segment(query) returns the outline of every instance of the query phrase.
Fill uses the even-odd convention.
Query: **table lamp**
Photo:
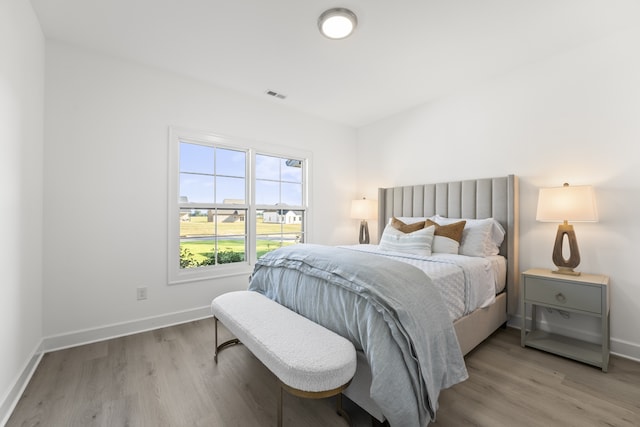
[[[351,206],[351,218],[361,220],[359,235],[359,244],[367,244],[370,242],[367,219],[375,219],[377,216],[377,202],[374,200],[368,200],[365,198],[357,200],[353,200]]]
[[[576,237],[573,226],[569,222],[598,222],[594,192],[592,186],[570,186],[566,182],[562,187],[546,188],[540,188],[539,193],[536,220],[543,222],[561,222],[557,231],[552,257],[554,264],[559,268],[554,273],[573,275],[577,276],[581,273],[573,270],[580,264],[580,257]],[[564,236],[566,236],[569,246],[569,258],[565,259],[563,253]]]

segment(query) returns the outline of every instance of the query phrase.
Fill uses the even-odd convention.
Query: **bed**
[[[504,232],[504,238],[495,253],[504,260],[502,288],[488,300],[481,297],[475,307],[457,314],[454,322],[449,306],[445,305],[433,280],[422,272],[420,266],[407,266],[406,260],[395,260],[366,253],[377,249],[364,246],[333,248],[302,245],[298,248],[289,248],[259,260],[251,280],[250,289],[260,292],[293,310],[352,340],[358,350],[358,367],[351,386],[343,393],[379,421],[387,420],[393,425],[410,425],[423,426],[434,419],[439,391],[467,378],[462,357],[504,324],[517,307],[518,263],[518,178],[511,175],[504,177],[379,189],[378,231],[382,241],[386,238],[383,233],[390,219],[395,217],[406,220],[430,218],[440,222],[450,218],[484,221],[491,217]],[[427,282],[416,290],[404,284],[417,282],[423,276]],[[459,267],[467,290],[470,275],[465,267]],[[359,263],[375,265],[375,269],[363,268],[351,269]],[[438,264],[452,262],[447,256],[436,260]],[[411,305],[428,308],[419,311]]]

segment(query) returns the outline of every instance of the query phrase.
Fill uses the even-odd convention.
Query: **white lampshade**
[[[565,183],[563,187],[547,188],[541,188],[539,191],[536,220],[544,222],[562,222],[566,221],[577,222],[597,222],[598,218],[594,192],[592,186],[570,186]]]
[[[377,202],[374,200],[362,199],[357,200],[353,200],[351,207],[351,218],[364,220],[369,219],[373,219],[377,218]]]

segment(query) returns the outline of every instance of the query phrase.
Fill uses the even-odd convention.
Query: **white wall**
[[[113,325],[111,331],[127,333],[127,327],[119,329],[117,324],[183,311],[193,313],[208,306],[212,298],[225,291],[247,287],[248,276],[167,286],[167,230],[168,126],[177,126],[243,138],[265,143],[292,146],[312,152],[313,222],[309,237],[315,242],[330,244],[353,243],[357,235],[356,224],[348,218],[349,204],[355,189],[356,131],[350,128],[310,117],[285,108],[287,103],[258,94],[252,98],[154,69],[87,51],[48,40],[46,58],[44,231],[45,275],[44,333],[50,348],[97,337],[82,330]],[[148,286],[148,300],[136,302],[136,289],[140,286]],[[71,334],[70,340],[58,337]]]
[[[535,222],[538,188],[568,183],[595,185],[600,221],[594,224],[574,224],[582,260],[579,270],[610,275],[611,281],[612,308],[611,315],[612,350],[640,360],[640,288],[636,274],[636,244],[640,238],[640,88],[640,30],[635,28],[506,74],[476,88],[461,88],[457,94],[362,128],[358,132],[358,188],[373,197],[377,187],[498,176],[514,173],[521,178],[521,230],[520,265],[523,270],[533,267],[552,268],[551,253],[557,225]],[[555,312],[546,319],[578,336],[593,335],[590,328],[597,326],[593,319],[574,316],[566,321]]]
[[[0,240],[0,269],[2,276],[0,293],[0,426],[18,394],[25,375],[34,364],[38,346],[41,340],[42,325],[42,186],[44,74],[44,39],[30,2],[22,0],[7,0],[0,2]]]

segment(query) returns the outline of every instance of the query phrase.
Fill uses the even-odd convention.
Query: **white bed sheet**
[[[500,255],[496,255],[487,257],[487,258],[491,263],[494,270],[495,284],[495,293],[496,295],[500,293],[504,290],[506,286],[507,266],[507,262],[506,258]]]
[[[344,248],[380,255],[413,265],[426,273],[439,290],[450,316],[453,321],[479,308],[491,305],[495,300],[495,295],[503,289],[506,281],[506,259],[501,256],[494,256],[486,258],[447,254],[434,254],[428,257],[379,250],[378,245],[349,245]]]

